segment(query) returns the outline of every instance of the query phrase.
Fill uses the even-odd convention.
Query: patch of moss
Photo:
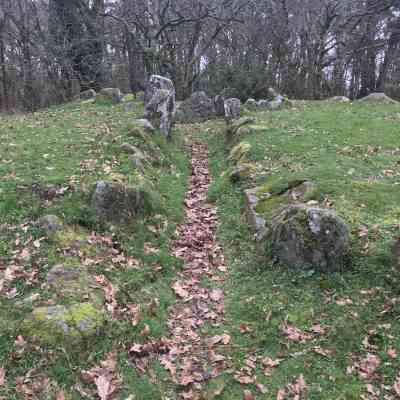
[[[257,195],[261,198],[266,195],[272,196],[279,195],[283,194],[289,190],[298,186],[307,181],[307,178],[296,178],[289,180],[279,177],[273,177],[265,184],[261,186],[259,191],[258,191]]]
[[[22,326],[23,335],[31,338],[36,337],[41,343],[49,345],[70,344],[76,344],[85,338],[95,335],[103,325],[105,321],[104,313],[89,303],[82,303],[73,305],[68,307],[62,306],[44,307],[36,308],[29,317],[24,320]]]
[[[101,287],[94,286],[89,275],[85,269],[85,267],[72,263],[69,264],[65,263],[59,266],[63,273],[59,274],[53,272],[51,279],[48,284],[55,298],[58,298],[62,300],[64,304],[72,304],[82,300],[89,301],[98,308],[102,307],[104,303],[104,293]],[[51,270],[48,275],[48,280],[52,271]]]
[[[84,242],[87,238],[87,233],[83,228],[77,227],[68,227],[56,233],[52,239],[56,244],[58,246],[62,248],[68,247],[75,242]]]

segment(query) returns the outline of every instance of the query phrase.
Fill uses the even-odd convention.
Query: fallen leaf
[[[184,289],[181,283],[179,282],[175,282],[172,286],[172,288],[179,297],[183,298],[187,298],[189,295],[188,291]]]
[[[94,379],[95,385],[96,385],[98,394],[101,400],[108,400],[110,395],[112,391],[112,388],[110,379],[103,375],[102,375]]]
[[[6,372],[4,368],[2,366],[0,369],[0,387],[4,386],[5,384],[5,380]]]
[[[397,358],[398,355],[396,349],[390,348],[389,350],[388,348],[387,354],[390,358],[394,359]]]
[[[223,298],[223,291],[220,289],[215,289],[210,292],[210,299],[215,302],[221,301]]]
[[[265,394],[269,391],[268,390],[265,385],[261,384],[262,383],[258,383],[257,382],[256,387],[261,394]]]
[[[66,400],[65,394],[63,390],[61,391],[59,391],[56,396],[56,400]]]

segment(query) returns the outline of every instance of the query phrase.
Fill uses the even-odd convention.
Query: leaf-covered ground
[[[0,399],[106,399],[155,400],[160,399],[397,399],[400,395],[399,276],[390,257],[390,244],[399,234],[400,163],[399,134],[400,110],[399,105],[302,103],[283,111],[247,113],[257,120],[241,139],[252,146],[247,159],[255,165],[255,174],[240,184],[231,183],[226,172],[232,167],[228,155],[233,143],[226,144],[223,121],[176,127],[172,144],[155,134],[148,140],[133,134],[132,120],[142,114],[142,105],[137,101],[135,113],[124,113],[124,104],[113,106],[86,102],[65,105],[30,115],[0,117]],[[335,208],[350,226],[352,250],[349,269],[340,273],[321,274],[311,270],[297,271],[271,264],[257,253],[243,214],[243,189],[275,180],[297,177],[309,178],[319,185],[323,205]],[[46,347],[22,330],[22,321],[35,307],[54,304],[54,294],[45,283],[49,269],[59,263],[77,263],[90,272],[91,284],[102,289],[108,321],[99,334],[73,347],[62,341]],[[136,185],[146,185],[159,194],[159,208],[152,216],[140,218],[133,224],[113,229],[97,221],[88,204],[94,183],[101,178]],[[146,166],[144,177],[135,170],[120,145],[126,142],[136,146],[153,158]],[[60,235],[49,237],[33,223],[45,214],[57,214],[68,228]],[[188,147],[189,142],[194,143],[191,177]]]

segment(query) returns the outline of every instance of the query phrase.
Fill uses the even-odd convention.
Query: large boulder
[[[224,106],[225,112],[225,116],[226,120],[230,121],[235,120],[240,118],[241,108],[241,103],[240,99],[235,98],[231,98],[226,100],[225,99]]]
[[[216,112],[213,100],[207,96],[205,92],[201,91],[194,93],[187,99],[180,104],[175,114],[175,120],[180,123],[184,123],[203,122],[210,119],[214,118],[216,116]]]
[[[142,188],[138,188],[129,186],[116,182],[97,181],[92,197],[91,204],[96,215],[103,221],[115,223],[126,223],[132,220],[138,215],[145,213],[149,213],[153,210],[152,194]]]
[[[122,102],[123,95],[122,94],[119,88],[103,88],[96,97],[96,101],[101,102],[110,102],[113,104],[118,104]]]
[[[391,98],[381,91],[380,93],[372,93],[369,95],[358,100],[361,102],[374,103],[391,104],[395,104],[399,103],[395,100]]]
[[[333,211],[301,204],[293,204],[282,209],[272,218],[269,236],[270,248],[272,256],[275,260],[294,268],[311,267],[320,271],[330,271],[341,270],[345,265],[345,261],[349,246],[349,232],[347,227],[343,220],[336,215]]]
[[[146,85],[145,100],[145,118],[149,120],[152,124],[161,130],[165,137],[170,138],[173,125],[173,118],[175,110],[175,89],[173,83],[170,79],[157,75],[152,75]]]

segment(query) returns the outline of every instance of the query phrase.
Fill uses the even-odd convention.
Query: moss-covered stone
[[[37,308],[23,321],[22,328],[23,335],[28,338],[35,338],[43,344],[50,345],[65,345],[76,344],[86,338],[96,335],[101,329],[105,322],[105,316],[103,312],[89,303],[85,302],[84,303],[76,304],[69,306],[61,306],[61,305]]]
[[[99,218],[107,222],[120,223],[127,223],[139,215],[152,213],[157,206],[157,196],[147,189],[142,186],[134,187],[113,182],[98,181],[92,196],[92,206],[94,211]]]
[[[321,195],[316,185],[312,182],[302,179],[285,180],[280,178],[270,179],[270,180],[262,186],[250,189],[245,191],[246,218],[249,224],[255,233],[255,236],[258,241],[262,241],[265,237],[269,229],[270,224],[273,217],[280,209],[288,205],[320,198]]]
[[[88,273],[85,267],[77,264],[60,264],[51,268],[47,275],[47,284],[51,293],[53,294],[53,298],[66,302],[71,303],[82,301],[89,301],[97,307],[101,307],[104,303],[104,293],[101,287],[95,283]]]
[[[249,179],[256,171],[256,167],[254,164],[250,163],[240,163],[231,171],[229,176],[231,181],[233,183]]]
[[[232,149],[229,156],[229,160],[230,160],[236,163],[243,162],[246,158],[247,154],[251,151],[251,145],[246,142],[242,142],[240,143],[234,147]]]
[[[270,248],[273,258],[291,267],[296,268],[310,267],[322,271],[333,271],[340,270],[344,268],[349,246],[349,233],[346,225],[333,211],[319,208],[312,207],[302,204],[295,204],[284,208],[278,213],[274,217],[271,223],[266,244]]]

